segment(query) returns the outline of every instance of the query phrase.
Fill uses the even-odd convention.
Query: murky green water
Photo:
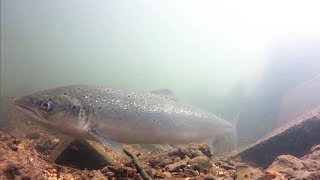
[[[56,1],[52,2],[36,0],[26,2],[3,0],[1,4],[1,96],[17,96],[46,88],[70,84],[95,84],[123,88],[148,90],[171,89],[179,99],[220,115],[229,121],[240,111],[239,134],[246,139],[257,138],[275,127],[283,95],[290,89],[320,73],[319,53],[320,28],[317,24],[318,10],[314,4],[289,2],[291,8],[287,8],[287,3],[264,2],[260,4],[254,1],[238,2],[155,1],[150,2],[138,1]]]

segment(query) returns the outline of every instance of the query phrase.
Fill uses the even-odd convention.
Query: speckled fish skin
[[[95,129],[102,135],[112,141],[131,144],[183,144],[193,142],[204,142],[211,139],[220,134],[232,131],[232,125],[228,122],[211,113],[199,109],[172,99],[165,95],[153,92],[135,91],[87,85],[71,85],[42,91],[26,96],[18,98],[14,101],[16,106],[30,116],[48,126],[56,129],[73,136],[89,139],[95,139],[87,132],[91,129]],[[45,111],[40,108],[42,101],[52,101],[50,110]]]

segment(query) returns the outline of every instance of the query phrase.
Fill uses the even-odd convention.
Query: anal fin
[[[173,147],[168,144],[162,144],[160,145],[161,147],[164,151],[168,151],[174,148],[171,148]]]

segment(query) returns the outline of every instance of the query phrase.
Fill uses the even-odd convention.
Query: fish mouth
[[[27,115],[35,119],[40,121],[44,121],[47,114],[40,109],[34,106],[26,105],[25,101],[19,98],[15,98],[13,101],[14,106],[21,111]]]

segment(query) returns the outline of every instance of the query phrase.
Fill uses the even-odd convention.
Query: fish
[[[124,152],[120,144],[159,144],[165,146],[171,144],[206,143],[212,145],[216,137],[225,133],[232,133],[234,128],[231,123],[213,114],[182,102],[175,97],[170,90],[140,91],[91,85],[69,85],[60,87],[43,90],[24,96],[18,97],[14,99],[14,105],[25,114],[45,126],[71,136],[91,140],[99,141],[117,152]]]

